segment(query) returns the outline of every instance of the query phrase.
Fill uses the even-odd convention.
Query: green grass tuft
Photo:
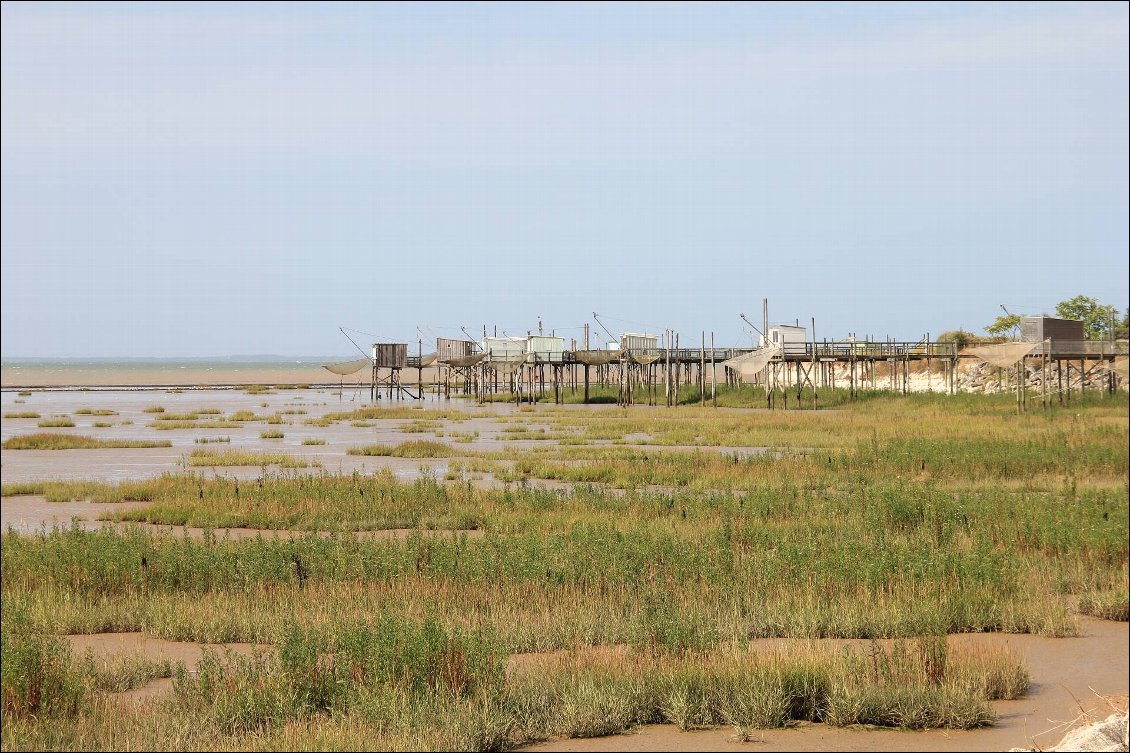
[[[387,456],[405,458],[447,458],[455,454],[450,446],[442,443],[426,440],[404,442],[396,446],[380,445],[372,445],[351,448],[346,452],[350,455],[363,456]]]
[[[155,440],[109,440],[70,434],[36,433],[12,437],[2,443],[2,448],[8,450],[57,450],[80,449],[146,448],[171,447],[171,442]]]

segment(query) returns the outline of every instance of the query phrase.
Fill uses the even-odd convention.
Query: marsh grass
[[[259,435],[261,439],[281,439],[285,436],[284,432],[276,430],[265,430],[261,431]]]
[[[142,412],[146,413],[155,414],[165,413],[165,408],[160,405],[151,405],[142,409]]]
[[[83,408],[75,411],[75,415],[107,416],[112,416],[119,415],[118,412],[108,409],[97,409]]]
[[[40,414],[38,412],[28,411],[19,411],[17,412],[7,412],[2,416],[6,419],[36,419],[40,418]]]
[[[179,413],[169,413],[163,412],[156,417],[155,421],[164,421],[187,422],[195,421],[199,418],[199,414],[195,412]]]
[[[92,687],[97,690],[110,693],[118,693],[136,689],[155,679],[172,677],[174,672],[173,662],[169,658],[157,659],[138,654],[100,659],[95,658],[93,652],[89,651],[80,658],[80,670],[90,679]]]
[[[1080,613],[1110,620],[1125,622],[1130,620],[1130,602],[1127,591],[1124,587],[1122,590],[1100,591],[1093,591],[1082,595],[1079,602],[1079,609]]]
[[[77,714],[87,701],[88,692],[82,676],[72,659],[69,647],[62,638],[44,634],[34,626],[26,614],[17,608],[5,605],[0,633],[0,700],[5,724],[12,718],[71,716]]]
[[[220,421],[155,421],[148,424],[148,427],[162,431],[188,429],[225,429],[240,428],[245,424],[234,421],[218,420]]]
[[[426,440],[415,440],[395,445],[369,445],[361,447],[348,448],[347,454],[361,456],[384,456],[406,458],[447,458],[455,454],[451,447],[443,443]]]
[[[32,395],[32,391],[22,390],[17,393],[21,397],[28,397]]]
[[[975,656],[950,655],[947,666],[960,668],[927,677],[917,651],[881,650],[876,654],[839,653],[813,646],[762,654],[731,646],[709,657],[621,654],[610,659],[578,653],[553,662],[534,661],[518,672],[505,672],[507,656],[488,631],[451,629],[433,618],[414,618],[386,608],[363,622],[343,622],[330,631],[291,625],[280,636],[278,650],[248,657],[206,650],[194,676],[172,667],[174,692],[168,702],[142,712],[154,719],[150,726],[138,722],[123,708],[112,714],[85,696],[70,714],[73,726],[59,725],[64,740],[78,738],[89,747],[108,747],[113,724],[138,747],[164,749],[175,739],[209,743],[207,747],[230,747],[239,740],[253,748],[340,747],[351,739],[379,749],[501,749],[554,737],[578,738],[614,734],[640,724],[670,722],[684,729],[730,726],[747,739],[758,729],[779,728],[805,720],[847,725],[866,718],[884,726],[970,728],[992,723],[988,694],[950,675],[987,677],[995,673]],[[138,683],[146,676],[162,676],[167,667],[138,664],[102,669],[94,686],[108,689]],[[19,747],[31,747],[43,725],[6,718],[6,731]],[[1019,662],[1007,655],[1000,660],[1013,672],[1024,672]]]
[[[2,443],[2,448],[8,450],[53,450],[86,449],[142,448],[172,447],[171,442],[159,440],[135,440],[117,439],[109,440],[70,434],[37,433],[12,437]]]
[[[428,433],[440,430],[441,424],[438,420],[413,420],[402,426],[399,430],[403,433]]]
[[[326,445],[326,440],[319,438],[314,438],[310,437],[303,440],[302,444],[306,446],[321,446]]]
[[[36,424],[39,428],[73,428],[76,424],[68,417],[54,417],[41,420]]]
[[[199,444],[224,443],[230,443],[232,439],[228,436],[222,436],[220,437],[198,437],[194,438],[194,443]]]
[[[114,425],[110,422],[97,421],[92,423],[93,428],[108,428]]]
[[[943,635],[984,630],[1070,636],[1076,629],[1072,611],[1125,620],[1128,527],[1126,399],[1086,401],[1068,410],[1017,417],[1009,400],[860,398],[840,412],[608,409],[591,412],[541,406],[506,417],[514,437],[545,431],[593,443],[646,441],[663,447],[588,445],[465,453],[437,441],[377,446],[373,454],[446,458],[450,476],[492,473],[506,486],[484,490],[464,481],[398,481],[388,469],[369,475],[265,471],[252,481],[190,472],[116,484],[77,481],[3,484],[0,495],[41,494],[49,501],[147,502],[136,509],[107,511],[107,519],[216,528],[260,528],[262,537],[166,535],[124,525],[92,532],[75,527],[3,536],[0,590],[5,625],[14,613],[36,628],[19,633],[21,646],[51,632],[138,631],[172,640],[268,642],[279,649],[248,660],[214,654],[198,676],[179,675],[172,699],[141,714],[102,707],[98,690],[59,715],[4,715],[6,748],[355,748],[497,749],[552,737],[611,734],[644,723],[671,722],[684,729],[726,726],[746,740],[761,729],[814,720],[830,724],[965,728],[991,723],[989,701],[1017,697],[1029,687],[1026,667],[1007,651],[957,650]],[[378,407],[336,415],[331,421],[403,422],[459,440],[451,426],[471,415]],[[101,687],[130,684],[163,668],[104,669]],[[505,660],[508,654],[552,651],[559,654]],[[542,478],[567,483],[567,489],[537,488]],[[846,647],[808,639],[854,639]],[[357,532],[412,528],[386,536]]]
[[[266,416],[259,415],[250,410],[237,410],[227,416],[227,421],[234,422],[257,422],[267,420]]]
[[[317,464],[302,458],[279,452],[257,452],[233,450],[221,451],[198,449],[191,452],[187,457],[187,466],[206,466],[210,467],[223,466],[269,466],[276,465],[282,468],[302,468]]]
[[[457,443],[474,443],[479,437],[479,431],[469,432],[453,432],[447,432],[447,436]]]

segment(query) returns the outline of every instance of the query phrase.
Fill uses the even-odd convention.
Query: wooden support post
[[[705,407],[705,346],[706,344],[705,331],[701,331],[701,342],[700,349],[699,372],[700,402],[700,407]]]
[[[1047,406],[1047,391],[1048,369],[1048,355],[1046,349],[1041,358],[1041,408],[1046,410]]]
[[[1018,414],[1022,412],[1021,381],[1023,369],[1022,362],[1018,360],[1016,367],[1016,389],[1017,411]]]
[[[678,407],[679,375],[679,360],[678,356],[679,350],[679,336],[677,332],[674,336],[675,338],[675,349],[676,357],[675,362],[676,374],[674,382],[673,407]]]
[[[670,352],[671,348],[670,337],[670,329],[664,331],[664,337],[663,348],[661,354],[661,367],[663,374],[665,406],[670,407]]]
[[[711,335],[711,366],[712,376],[711,381],[712,391],[712,407],[717,408],[716,371],[716,358],[714,338],[714,334],[712,330]]]

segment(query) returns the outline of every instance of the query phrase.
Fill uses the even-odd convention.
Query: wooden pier
[[[432,390],[449,398],[453,391],[485,402],[498,394],[510,394],[516,403],[531,403],[551,398],[561,404],[566,390],[584,390],[584,402],[589,402],[591,385],[617,387],[617,403],[627,406],[636,402],[641,387],[647,405],[678,405],[680,387],[698,386],[701,404],[715,404],[718,383],[734,387],[752,383],[765,389],[766,407],[787,406],[792,395],[798,408],[802,398],[818,406],[819,395],[830,390],[847,390],[853,398],[859,391],[883,389],[906,395],[912,374],[923,369],[938,376],[938,391],[955,395],[960,389],[958,372],[961,362],[979,358],[948,342],[849,341],[790,343],[775,350],[755,376],[743,376],[724,363],[765,351],[756,348],[708,347],[705,331],[697,348],[665,347],[635,350],[554,352],[543,358],[533,352],[501,362],[467,350],[436,360],[437,354],[409,356],[400,348],[381,359],[389,374],[384,378],[374,363],[370,397],[378,399],[383,387],[390,397],[421,399],[423,369],[434,365]],[[1010,369],[998,368],[997,379],[1002,386],[1005,370],[1016,385],[1019,409],[1025,409],[1031,399],[1025,385],[1027,373],[1039,372],[1041,406],[1064,401],[1100,376],[1103,392],[1113,393],[1126,378],[1114,368],[1115,359],[1127,357],[1126,341],[1047,341],[1036,344]],[[399,381],[401,368],[417,369],[418,380],[415,394]]]

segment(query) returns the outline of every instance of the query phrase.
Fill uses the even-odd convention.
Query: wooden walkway
[[[462,368],[438,362],[433,386],[448,397],[453,389],[484,401],[497,394],[513,394],[515,402],[532,402],[552,395],[555,402],[562,402],[565,389],[584,389],[585,402],[589,402],[589,385],[617,386],[620,404],[632,404],[642,386],[648,404],[677,405],[680,385],[696,385],[703,405],[719,383],[737,386],[744,382],[737,372],[721,366],[725,361],[758,351],[754,348],[711,348],[704,345],[697,348],[661,348],[611,353],[608,362],[594,365],[590,356],[598,351],[582,351],[584,361],[576,352],[530,353],[520,363],[485,360]],[[786,344],[751,381],[766,389],[767,408],[793,391],[798,402],[804,394],[815,402],[820,391],[830,389],[859,390],[886,389],[907,394],[911,373],[925,366],[939,377],[938,388],[952,394],[959,391],[957,372],[961,359],[978,359],[950,342],[828,341]],[[1080,384],[1104,368],[1105,389],[1116,390],[1119,378],[1110,364],[1128,353],[1127,342],[1064,341],[1039,343],[1015,368],[1019,406],[1026,405],[1025,372],[1039,369],[1043,403],[1048,404],[1048,382],[1062,383],[1066,373],[1069,391],[1073,373]],[[399,374],[390,374],[387,379],[375,380],[373,395],[385,387],[390,397],[404,395],[417,399],[423,395],[421,383],[416,394],[400,384]],[[417,369],[420,377],[427,357],[408,356],[407,368]]]

